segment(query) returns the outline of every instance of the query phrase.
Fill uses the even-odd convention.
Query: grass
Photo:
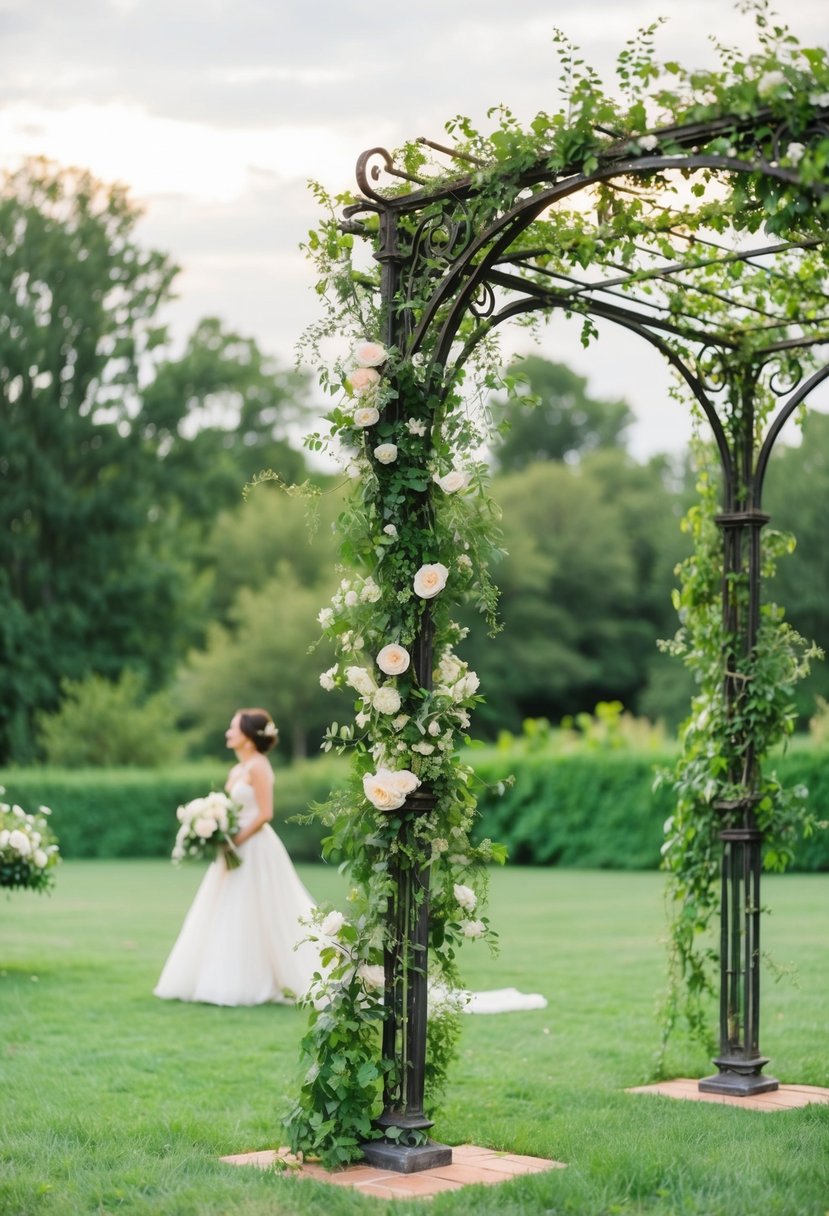
[[[829,1208],[829,1106],[771,1114],[624,1093],[624,1088],[647,1081],[658,1037],[654,1008],[663,983],[661,879],[659,875],[511,869],[492,876],[491,910],[501,933],[502,955],[495,962],[478,942],[466,949],[466,981],[475,988],[513,985],[548,996],[546,1011],[465,1018],[460,1055],[434,1132],[447,1143],[469,1142],[566,1161],[568,1169],[422,1200],[387,1203],[338,1188],[222,1165],[219,1156],[279,1144],[279,1117],[295,1078],[303,1015],[291,1008],[220,1009],[156,1001],[150,992],[200,876],[199,868],[177,870],[159,861],[79,862],[64,863],[52,898],[19,893],[0,902],[0,1213],[4,1216],[62,1216],[95,1213],[165,1216],[382,1213],[517,1214],[736,1216],[824,1216]],[[764,975],[762,1042],[772,1073],[784,1082],[829,1086],[825,1012],[829,1004],[829,875],[768,877],[764,945],[778,963],[797,967],[796,982]],[[686,1042],[671,1048],[669,1075],[700,1076],[712,1070],[706,1055]],[[340,902],[344,887],[335,870],[302,866],[303,879],[318,896]]]

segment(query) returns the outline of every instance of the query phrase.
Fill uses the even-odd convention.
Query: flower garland
[[[456,952],[465,939],[496,940],[484,911],[487,863],[504,861],[505,850],[487,840],[473,846],[470,836],[476,804],[471,771],[457,756],[480,692],[478,676],[454,650],[467,632],[451,619],[452,605],[473,599],[491,620],[496,597],[486,571],[498,516],[485,494],[485,467],[461,455],[468,447],[471,426],[439,428],[427,373],[374,341],[358,341],[348,364],[338,370],[346,397],[330,412],[331,438],[356,489],[339,522],[343,553],[351,567],[318,621],[335,646],[338,661],[319,677],[324,689],[349,688],[355,695],[353,723],[331,724],[323,748],[352,751],[353,769],[349,785],[318,810],[330,830],[323,849],[344,862],[353,884],[347,913],[331,910],[317,926],[323,970],[310,994],[309,1029],[303,1043],[308,1070],[288,1126],[293,1151],[312,1152],[334,1166],[359,1156],[360,1142],[377,1134],[371,1124],[382,1078],[379,1032],[383,1017],[383,966],[387,910],[396,872],[428,866],[430,878],[430,984],[435,997],[430,1010],[426,1100],[432,1107],[442,1086],[458,1034]],[[432,687],[419,684],[412,649],[425,629],[434,637]],[[435,796],[435,809],[404,822],[406,798],[423,786]]]

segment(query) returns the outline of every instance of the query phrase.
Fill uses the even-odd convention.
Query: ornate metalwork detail
[[[494,312],[496,301],[494,289],[489,282],[484,281],[478,285],[476,295],[469,301],[469,312],[478,319],[483,319],[491,316]]]

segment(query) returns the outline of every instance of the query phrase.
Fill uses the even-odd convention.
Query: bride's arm
[[[261,761],[253,762],[248,772],[248,778],[256,796],[257,810],[257,815],[232,838],[234,845],[241,845],[273,818],[273,772],[267,760],[262,757]]]

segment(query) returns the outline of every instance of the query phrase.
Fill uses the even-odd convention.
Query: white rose
[[[333,623],[334,615],[332,608],[324,608],[319,611],[317,619],[320,625],[324,628],[328,627]]]
[[[215,820],[206,816],[202,816],[195,819],[193,825],[193,829],[196,835],[205,840],[209,839],[213,834],[216,828]]]
[[[464,936],[468,938],[479,938],[484,934],[486,926],[482,920],[464,920],[462,925]]]
[[[356,592],[351,590],[345,593],[344,600],[345,606],[349,607],[353,607],[357,605],[359,601],[359,598]]]
[[[641,150],[648,152],[654,151],[658,145],[658,136],[651,134],[639,138],[638,143]]]
[[[373,453],[376,460],[382,464],[390,464],[396,461],[398,450],[396,445],[392,443],[383,443],[374,449]]]
[[[347,684],[363,696],[368,697],[373,695],[376,689],[376,684],[370,673],[364,668],[357,666],[351,666],[346,669],[345,676]]]
[[[801,143],[794,142],[789,144],[785,152],[784,157],[786,160],[790,161],[792,165],[796,166],[803,157],[807,149],[805,145]]]
[[[356,346],[352,353],[353,362],[360,368],[372,368],[382,365],[388,357],[386,349],[379,343],[368,341],[363,341]]]
[[[361,407],[355,410],[353,417],[354,425],[364,428],[375,425],[379,419],[379,411],[374,407]]]
[[[366,774],[363,778],[363,787],[366,798],[375,808],[385,811],[392,811],[400,808],[405,800],[406,794],[394,785],[392,773],[388,769],[380,768],[373,774]]]
[[[421,782],[420,780],[414,773],[407,769],[392,771],[387,771],[387,778],[393,787],[402,794],[407,795],[417,789]]]
[[[469,482],[469,476],[465,471],[454,469],[443,476],[434,475],[434,480],[445,493],[455,493],[467,486]]]
[[[388,524],[384,526],[382,530],[384,534],[392,538],[397,538],[398,534],[398,530],[394,524]]]
[[[48,854],[43,850],[37,847],[33,854],[33,860],[35,865],[39,868],[45,868],[48,861]]]
[[[375,709],[384,714],[396,714],[399,710],[401,706],[401,697],[399,693],[395,688],[388,686],[383,686],[376,691],[373,696],[373,704]]]
[[[422,742],[417,742],[412,745],[411,750],[416,753],[426,756],[432,755],[435,750],[435,748],[433,744]]]
[[[473,911],[477,902],[477,897],[474,891],[470,887],[460,884],[454,884],[453,889],[454,896],[458,904],[466,911]]]
[[[357,973],[360,980],[366,989],[373,990],[383,989],[385,982],[385,975],[383,966],[377,965],[361,964]]]
[[[406,423],[409,433],[414,436],[425,436],[427,428],[425,422],[413,418],[409,418]]]
[[[17,853],[22,857],[28,857],[31,851],[31,846],[28,836],[23,832],[17,829],[12,829],[8,839],[8,844],[12,850]]]
[[[400,714],[392,720],[391,724],[394,730],[397,731],[402,730],[409,720],[409,715],[404,714]]]
[[[446,584],[449,572],[447,567],[440,563],[422,565],[414,577],[413,584],[415,593],[425,599],[433,598],[443,590]]]
[[[340,912],[335,910],[328,913],[320,926],[320,933],[325,936],[332,937],[336,936],[345,923],[345,916]]]
[[[358,479],[362,474],[362,470],[359,464],[355,462],[351,462],[346,466],[345,473],[348,478],[354,480]]]
[[[406,649],[396,643],[391,643],[382,648],[376,657],[377,664],[384,673],[391,676],[401,675],[410,667],[410,655]]]
[[[442,656],[436,673],[437,679],[447,685],[453,685],[461,676],[465,670],[465,664],[456,656],[452,652],[447,650]]]
[[[335,688],[335,677],[337,673],[337,666],[335,665],[319,675],[319,682],[323,689],[330,691]]]
[[[348,376],[346,382],[355,395],[360,396],[373,392],[380,381],[380,375],[373,367],[365,366],[358,366]]]

